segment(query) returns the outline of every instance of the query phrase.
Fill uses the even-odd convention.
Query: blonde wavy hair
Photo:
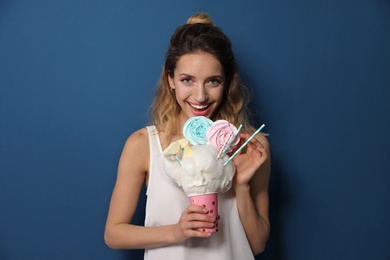
[[[175,94],[169,86],[168,77],[173,78],[176,64],[180,57],[186,54],[200,52],[206,52],[215,56],[219,61],[224,69],[225,79],[223,98],[221,103],[210,119],[214,121],[220,119],[224,119],[237,126],[242,124],[245,129],[249,130],[253,129],[249,121],[249,112],[248,108],[249,98],[248,90],[239,78],[238,71],[238,67],[234,57],[229,38],[223,33],[221,29],[213,25],[211,18],[206,13],[199,13],[190,17],[185,25],[178,27],[171,38],[170,45],[166,54],[164,66],[156,89],[154,99],[151,106],[151,118],[150,123],[156,125],[160,131],[164,131],[167,138],[173,134],[178,132],[178,115],[182,109],[176,101]]]

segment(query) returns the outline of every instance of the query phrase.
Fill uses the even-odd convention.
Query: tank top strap
[[[162,150],[158,133],[156,126],[152,125],[150,126],[146,126],[147,130],[148,130],[149,142],[150,149],[150,153],[154,155],[158,155],[161,154]]]
[[[150,156],[149,172],[148,187],[146,191],[147,196],[150,192],[154,190],[153,188],[154,184],[158,179],[158,172],[157,170],[162,168],[162,165],[159,165],[160,161],[161,160],[155,160],[155,158],[159,158],[162,154],[162,150],[160,141],[157,129],[155,125],[150,125],[152,126],[146,126],[148,133],[149,142]],[[156,175],[157,173],[157,176],[153,176]]]

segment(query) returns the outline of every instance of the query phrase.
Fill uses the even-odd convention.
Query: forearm
[[[170,245],[176,243],[174,238],[173,225],[162,226],[156,227],[149,227],[139,226],[128,224],[122,223],[124,224],[118,224],[111,227],[106,227],[104,238],[106,243],[110,248],[115,249],[139,249],[160,247]]]
[[[241,185],[235,184],[235,190],[239,215],[247,237],[253,252],[255,256],[256,255],[264,251],[265,246],[269,236],[270,231],[270,227],[268,222],[259,214],[257,210],[251,194],[249,185]]]

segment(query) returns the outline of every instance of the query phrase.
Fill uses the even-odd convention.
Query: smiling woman
[[[250,140],[249,132],[254,131],[247,118],[245,88],[239,81],[237,68],[230,41],[220,29],[212,24],[210,17],[205,14],[197,14],[190,19],[188,24],[179,27],[172,36],[162,74],[156,92],[152,106],[151,126],[139,130],[131,135],[125,145],[119,164],[117,180],[112,196],[105,232],[105,241],[111,248],[145,248],[145,259],[230,259],[254,259],[254,255],[263,251],[269,235],[268,196],[268,185],[270,170],[269,147],[267,139],[262,135]],[[183,139],[183,127],[188,120],[198,116],[209,122],[224,120],[231,122],[233,126],[243,125],[244,130],[239,135],[241,142],[247,141],[246,153],[240,153],[232,159],[235,177],[233,183],[233,188],[222,194],[218,194],[220,218],[208,215],[213,210],[199,205],[189,205],[186,193],[172,181],[164,171],[162,153],[170,144]],[[138,226],[130,224],[134,215],[142,186],[146,179],[147,196],[145,226]],[[210,229],[223,231],[215,233],[203,232]]]

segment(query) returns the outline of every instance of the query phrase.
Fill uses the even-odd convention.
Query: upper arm
[[[256,137],[256,138],[263,146],[267,154],[267,158],[264,162],[256,172],[252,178],[250,182],[251,192],[255,205],[260,216],[269,224],[269,202],[268,187],[270,175],[271,163],[270,146],[268,141],[265,136],[260,135]]]
[[[121,155],[119,162],[116,182],[114,188],[111,199],[109,212],[107,220],[107,225],[113,225],[123,223],[130,223],[136,210],[140,192],[144,182],[148,170],[149,160],[149,152],[148,135],[146,129],[141,129],[130,136],[126,142]]]

